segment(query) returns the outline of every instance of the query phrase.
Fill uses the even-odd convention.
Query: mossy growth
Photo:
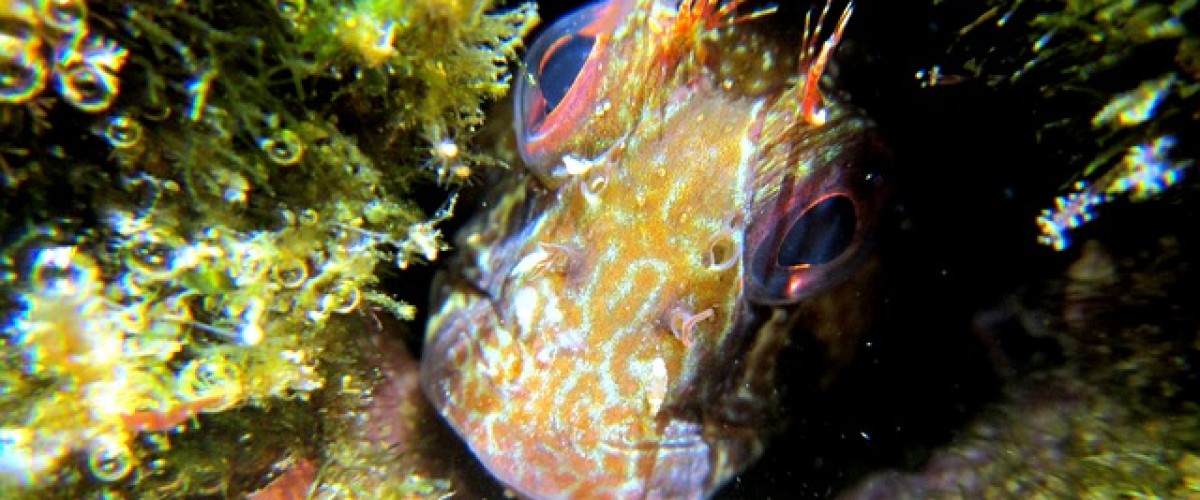
[[[980,10],[980,16],[959,31],[959,38],[947,58],[948,65],[921,74],[929,85],[958,81],[944,79],[943,75],[960,73],[984,79],[994,86],[1037,95],[1038,103],[1029,110],[1042,125],[1036,135],[1051,163],[1060,165],[1047,175],[1062,182],[1061,194],[1037,219],[1041,242],[1061,251],[1071,245],[1071,231],[1096,217],[1102,204],[1117,200],[1142,201],[1159,198],[1173,186],[1183,185],[1194,192],[1196,185],[1195,159],[1198,136],[1195,122],[1200,116],[1200,32],[1200,11],[1197,0],[1141,2],[1134,0],[989,0]]]
[[[343,414],[316,411],[310,397],[354,363],[330,361],[330,346],[346,342],[357,330],[333,327],[369,304],[411,319],[415,307],[392,298],[375,286],[379,270],[435,260],[445,246],[438,226],[454,209],[452,194],[431,217],[410,198],[415,183],[454,180],[445,171],[468,172],[487,159],[466,151],[487,103],[508,91],[508,66],[537,18],[531,4],[503,8],[495,0],[315,2],[150,2],[13,0],[0,5],[0,305],[4,320],[0,351],[0,495],[117,494],[183,496],[262,486],[230,473],[232,451],[255,457],[315,453],[321,432],[305,432],[297,444],[238,440],[266,420],[321,430]]]

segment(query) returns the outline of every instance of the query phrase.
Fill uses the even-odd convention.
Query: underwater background
[[[425,404],[415,379],[434,272],[453,248],[449,241],[497,176],[521,166],[512,146],[507,90],[524,45],[542,28],[585,3],[522,4],[477,0],[213,2],[8,1],[0,9],[0,314],[0,497],[304,497],[500,497],[503,493]],[[1200,322],[1195,272],[1197,119],[1200,112],[1200,14],[1194,1],[933,0],[917,2],[859,1],[837,57],[838,85],[874,120],[894,159],[886,178],[893,195],[876,247],[880,276],[870,327],[851,361],[829,376],[820,344],[798,331],[780,364],[784,423],[762,458],[718,493],[718,498],[1200,497]],[[753,25],[797,41],[808,3],[796,1]]]

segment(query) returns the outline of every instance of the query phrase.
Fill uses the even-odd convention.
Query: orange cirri
[[[517,143],[526,167],[498,185],[484,212],[459,233],[457,261],[438,278],[422,361],[422,385],[429,399],[492,474],[522,496],[537,498],[697,498],[709,495],[762,454],[776,405],[775,359],[809,302],[817,302],[858,270],[882,209],[882,188],[876,168],[886,162],[869,120],[820,85],[852,11],[850,4],[829,19],[829,6],[808,19],[794,58],[751,29],[769,10],[745,12],[741,0],[611,0],[586,7],[553,24],[532,45],[515,89]]]

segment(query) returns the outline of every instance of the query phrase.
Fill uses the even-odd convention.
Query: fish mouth
[[[519,404],[528,394],[505,386],[504,375],[489,374],[486,348],[498,332],[513,326],[514,320],[502,321],[494,300],[469,283],[456,283],[439,291],[442,301],[430,320],[420,368],[420,385],[433,406],[491,475],[512,489],[530,497],[551,496],[582,484],[601,485],[623,493],[616,497],[701,498],[720,486],[763,452],[757,428],[736,425],[718,430],[706,429],[705,419],[690,412],[664,416],[654,438],[624,439],[610,435],[599,438],[586,448],[571,438],[596,429],[558,429],[544,423],[535,428],[521,427],[506,414],[505,405]],[[597,468],[607,460],[630,464],[633,468],[619,474]],[[637,479],[634,483],[615,482],[614,478]],[[571,482],[561,478],[571,475]]]

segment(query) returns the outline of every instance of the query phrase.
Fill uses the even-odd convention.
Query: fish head
[[[800,304],[845,279],[865,255],[882,205],[879,167],[884,156],[868,119],[820,89],[820,80],[847,19],[849,8],[827,39],[808,29],[797,59],[785,64],[776,49],[744,27],[765,11],[738,14],[739,1],[608,0],[584,8],[550,26],[531,46],[515,87],[515,133],[525,169],[497,187],[485,210],[457,236],[458,261],[439,279],[422,362],[422,383],[429,398],[494,476],[523,495],[540,498],[593,497],[701,497],[709,494],[761,454],[774,409],[774,360],[795,323]]]

